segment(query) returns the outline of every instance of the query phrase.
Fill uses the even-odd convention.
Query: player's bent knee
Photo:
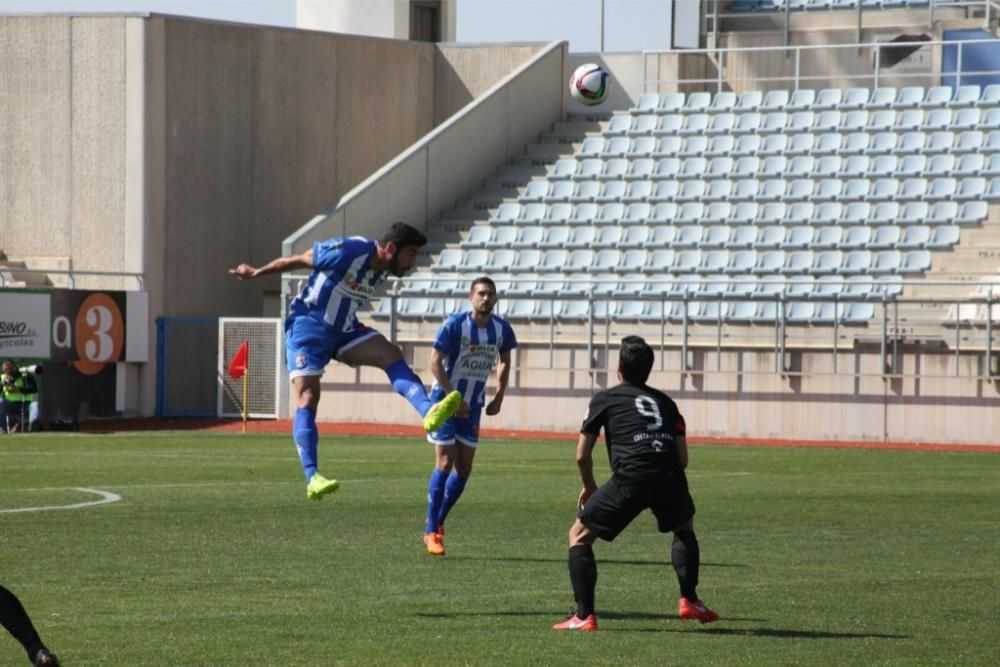
[[[569,546],[572,547],[580,545],[587,545],[592,544],[598,536],[589,530],[578,517],[569,530]]]

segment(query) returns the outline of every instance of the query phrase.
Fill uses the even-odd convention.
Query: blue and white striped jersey
[[[289,318],[300,317],[311,317],[330,326],[334,332],[343,333],[353,331],[357,325],[356,310],[373,298],[377,286],[386,276],[387,271],[375,271],[370,266],[371,259],[376,254],[377,242],[359,237],[344,238],[335,238],[315,243],[313,249],[313,272],[300,293],[291,303]]]
[[[469,311],[449,316],[438,330],[433,348],[446,355],[445,370],[453,387],[461,393],[471,409],[481,408],[485,402],[484,397],[486,384],[501,354],[517,347],[517,342],[513,329],[506,320],[492,315],[486,327],[480,329]],[[435,381],[431,396],[444,393]]]

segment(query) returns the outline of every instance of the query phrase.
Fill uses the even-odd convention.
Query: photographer
[[[39,418],[38,401],[38,387],[35,376],[41,373],[41,366],[37,365],[21,368],[10,358],[2,363],[2,376],[3,402],[0,411],[0,427],[7,432],[29,432],[37,423]]]

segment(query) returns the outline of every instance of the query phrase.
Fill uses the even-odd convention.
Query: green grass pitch
[[[723,616],[719,623],[703,626],[676,618],[677,585],[669,560],[669,543],[646,512],[614,544],[597,544],[599,632],[585,635],[550,630],[573,606],[564,556],[578,488],[573,443],[484,441],[468,489],[449,519],[445,559],[426,556],[420,540],[432,449],[419,439],[321,438],[321,470],[343,481],[338,494],[309,503],[289,436],[173,433],[115,435],[34,435],[0,437],[0,580],[22,597],[43,637],[69,666],[338,665],[994,665],[1000,645],[1000,455],[976,453],[692,446],[690,475],[702,551],[701,596]],[[99,501],[76,487],[119,493],[120,502],[69,509],[23,512],[8,510]],[[27,664],[18,645],[5,634],[0,636],[0,666]],[[598,478],[607,476],[606,453],[598,446]]]

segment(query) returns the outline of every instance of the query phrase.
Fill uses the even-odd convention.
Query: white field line
[[[32,512],[54,510],[61,510],[78,509],[117,502],[122,500],[121,496],[113,492],[81,487],[67,487],[80,492],[100,495],[100,499],[92,501],[72,504],[29,507],[5,509],[0,509],[0,513],[9,513]]]

